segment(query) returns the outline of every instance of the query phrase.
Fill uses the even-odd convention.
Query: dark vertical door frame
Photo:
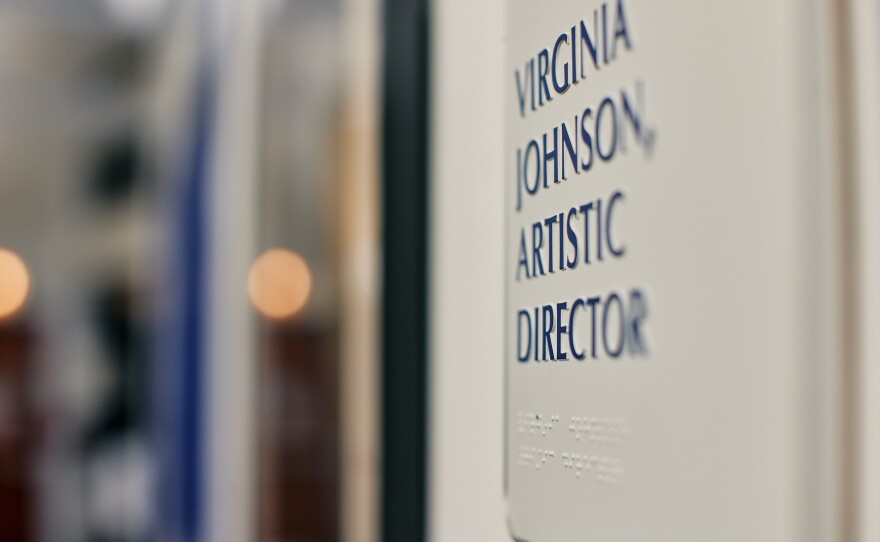
[[[382,424],[382,476],[381,541],[386,542],[419,542],[426,539],[427,439],[428,205],[428,148],[429,0],[384,0],[383,103],[383,246],[384,262],[382,317]]]

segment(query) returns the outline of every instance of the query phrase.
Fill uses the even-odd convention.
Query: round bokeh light
[[[304,259],[293,251],[278,248],[268,250],[259,256],[252,265],[248,279],[248,292],[251,302],[260,313],[271,319],[284,319],[292,317],[302,310],[309,298],[312,286],[311,273]]]

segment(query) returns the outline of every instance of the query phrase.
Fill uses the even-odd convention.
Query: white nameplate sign
[[[821,495],[827,466],[820,448],[827,440],[818,418],[829,402],[820,368],[829,344],[827,277],[823,276],[830,204],[822,199],[830,181],[822,173],[823,135],[815,64],[819,37],[803,30],[805,22],[816,22],[800,2],[756,0],[714,2],[621,0],[510,0],[508,6],[505,89],[506,407],[506,486],[511,534],[523,542],[622,541],[801,541],[826,524]]]

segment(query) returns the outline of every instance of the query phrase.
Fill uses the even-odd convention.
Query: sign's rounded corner
[[[509,494],[505,491],[504,497],[505,519],[507,530],[512,542],[534,542],[521,537],[517,534],[514,525],[513,515],[511,511]]]

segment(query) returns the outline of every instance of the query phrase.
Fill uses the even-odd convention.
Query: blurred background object
[[[378,5],[372,2],[292,0],[253,3],[149,0],[27,0],[0,5],[0,239],[0,263],[0,541],[123,542],[256,539],[270,541],[377,540],[377,429],[378,162],[377,157]]]
[[[0,152],[3,181],[0,187],[0,243],[17,252],[27,265],[10,252],[0,253],[0,302],[4,317],[0,325],[3,376],[0,454],[2,472],[1,540],[147,541],[155,532],[158,457],[153,436],[162,429],[154,423],[152,365],[157,318],[153,300],[163,262],[155,259],[167,234],[161,200],[173,185],[183,117],[197,45],[192,36],[193,12],[190,3],[74,1],[5,2],[0,11],[3,38],[0,48]]]

